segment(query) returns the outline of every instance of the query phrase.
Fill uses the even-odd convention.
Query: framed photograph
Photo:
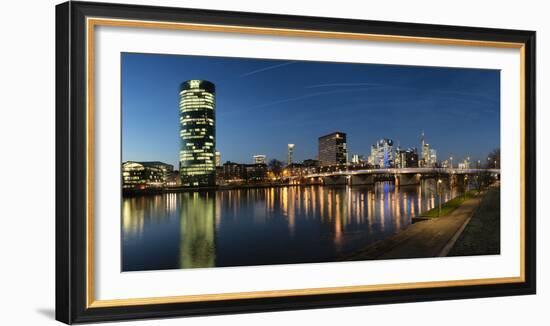
[[[512,30],[277,15],[70,1],[56,6],[56,319],[66,323],[266,311],[529,294],[535,294],[535,32]]]

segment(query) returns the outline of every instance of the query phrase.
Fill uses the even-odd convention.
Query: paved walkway
[[[457,233],[462,230],[467,220],[473,215],[482,198],[472,198],[463,202],[461,206],[452,211],[449,215],[420,222],[411,225],[404,230],[388,238],[377,242],[354,254],[344,258],[343,260],[364,260],[383,259],[437,257],[444,251],[449,251],[446,247],[452,240],[456,240]]]

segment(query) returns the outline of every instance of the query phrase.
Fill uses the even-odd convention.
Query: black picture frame
[[[90,322],[150,318],[256,312],[410,302],[532,294],[536,293],[536,234],[535,97],[535,31],[528,31],[357,20],[219,11],[72,1],[56,5],[56,319],[67,324]],[[87,306],[86,215],[87,206],[86,187],[87,160],[86,141],[86,32],[86,17],[108,17],[121,19],[147,20],[204,24],[228,25],[386,35],[522,43],[525,51],[525,144],[525,203],[524,282],[379,291],[229,300],[102,307],[92,308]]]

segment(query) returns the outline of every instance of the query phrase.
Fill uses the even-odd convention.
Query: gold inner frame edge
[[[167,22],[86,17],[86,107],[87,127],[86,196],[87,200],[86,231],[86,308],[92,308],[160,304],[243,299],[284,297],[309,295],[349,293],[412,289],[500,284],[525,282],[525,43],[422,37],[338,32],[225,25]],[[95,300],[94,289],[94,152],[94,103],[94,59],[95,41],[94,36],[95,26],[107,26],[217,32],[280,36],[305,37],[391,42],[399,42],[440,45],[486,47],[519,49],[520,57],[520,186],[520,277],[510,277],[402,283],[297,289],[226,293],[156,297],[100,300]]]

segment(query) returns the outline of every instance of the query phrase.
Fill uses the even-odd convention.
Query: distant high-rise
[[[253,158],[253,163],[256,164],[266,164],[266,159],[267,159],[266,155],[254,155]]]
[[[434,149],[430,149],[430,166],[432,167],[436,165],[437,165],[437,151]]]
[[[468,158],[464,159],[464,161],[459,163],[458,165],[458,169],[469,169],[471,165],[470,164],[470,157],[467,157]]]
[[[215,154],[215,163],[216,167],[220,167],[222,166],[221,159],[221,153],[218,151],[216,151]]]
[[[397,149],[395,153],[395,161],[394,166],[397,168],[405,168],[418,167],[418,156],[416,148],[409,148],[405,149]]]
[[[431,166],[430,149],[430,145],[427,143],[423,142],[422,153],[422,159],[423,165],[424,167],[428,167]]]
[[[341,132],[335,132],[318,138],[318,158],[322,165],[326,165],[347,164],[347,147],[346,134]]]
[[[180,141],[181,139],[180,156],[180,176],[182,186],[192,187],[203,186],[211,186],[215,185],[215,96],[215,84],[204,80],[190,80],[182,83],[180,87],[179,99]]]
[[[293,155],[295,144],[288,144],[288,153],[287,164],[289,165],[293,163]]]
[[[394,162],[393,139],[381,139],[371,146],[371,156],[369,159],[369,163],[376,166],[383,168],[388,168],[393,166]]]
[[[423,167],[433,167],[437,165],[437,154],[436,150],[430,147],[430,144],[426,143],[425,138],[424,132],[422,130],[421,137],[421,155],[420,166]],[[452,158],[451,160],[451,166],[452,164]]]
[[[354,164],[361,164],[365,163],[365,159],[363,155],[357,154],[353,154],[351,159],[351,163]]]

